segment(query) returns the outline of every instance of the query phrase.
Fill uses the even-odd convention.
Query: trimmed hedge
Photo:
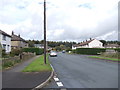
[[[40,55],[44,53],[44,49],[38,48],[23,48],[23,52],[29,52],[36,53],[36,55]]]
[[[81,54],[94,55],[98,55],[102,52],[105,52],[107,50],[104,48],[77,48],[76,51],[77,54]]]

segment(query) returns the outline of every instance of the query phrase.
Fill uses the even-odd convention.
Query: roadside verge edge
[[[50,65],[52,69],[52,70],[51,74],[48,79],[41,84],[31,90],[37,90],[35,89],[43,88],[52,78],[54,74],[54,69],[52,65],[50,63]]]

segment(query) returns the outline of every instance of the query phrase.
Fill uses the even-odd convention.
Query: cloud
[[[110,40],[116,40],[117,38],[118,37],[109,38],[112,36],[117,33],[118,27],[118,1],[120,0],[63,0],[65,1],[57,0],[47,0],[47,40],[70,40],[79,41],[87,39],[91,37],[94,38]],[[18,34],[20,33],[23,38],[28,39],[34,39],[39,40],[43,39],[43,0],[8,0],[1,0],[0,3],[0,29],[1,29],[11,34],[12,30]]]

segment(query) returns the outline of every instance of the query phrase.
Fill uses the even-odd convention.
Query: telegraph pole
[[[46,64],[46,0],[44,0],[44,64]]]

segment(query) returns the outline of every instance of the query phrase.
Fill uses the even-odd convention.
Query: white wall
[[[89,48],[103,48],[103,43],[98,40],[94,39],[96,40],[91,41],[89,44]]]
[[[5,49],[8,54],[11,50],[11,37],[6,36],[6,40],[3,40],[3,36],[4,35],[0,34],[0,42],[2,46],[2,48],[5,43],[6,47]]]
[[[76,47],[72,46],[72,50],[76,49]]]

